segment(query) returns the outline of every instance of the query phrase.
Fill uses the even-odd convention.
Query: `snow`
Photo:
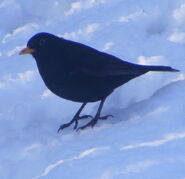
[[[185,88],[185,47],[185,1],[155,0],[150,1],[140,0],[60,0],[53,1],[49,0],[42,1],[26,0],[1,0],[0,5],[1,18],[0,23],[0,134],[0,179],[68,179],[76,178],[82,179],[86,178],[91,179],[144,179],[185,179],[185,122],[184,118],[185,114],[184,92]],[[34,59],[30,56],[18,56],[19,51],[24,47],[31,36],[42,31],[48,32],[89,45],[95,48],[117,56],[131,62],[149,65],[168,65],[180,70],[180,73],[172,73],[152,72],[133,80],[116,90],[106,101],[103,113],[115,115],[107,121],[100,121],[94,128],[78,132],[73,131],[71,127],[58,134],[57,130],[60,125],[70,120],[78,109],[80,104],[62,99],[51,93],[45,86],[38,72]],[[95,114],[99,103],[92,103],[85,108],[84,114]],[[80,122],[80,126],[86,123],[88,119]]]

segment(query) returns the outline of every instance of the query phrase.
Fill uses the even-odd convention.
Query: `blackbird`
[[[83,129],[90,126],[93,127],[97,123],[98,119],[106,119],[112,115],[100,116],[105,100],[114,90],[116,88],[139,76],[151,71],[177,72],[180,71],[167,66],[149,66],[130,63],[122,60],[114,56],[97,50],[93,48],[80,43],[64,39],[48,33],[43,32],[35,35],[28,41],[27,46],[19,54],[31,54],[35,59],[41,76],[46,86],[55,94],[62,98],[73,101],[82,103],[80,108],[70,122],[62,125],[59,127],[58,132],[74,123],[74,129]],[[81,116],[79,115],[88,102],[95,102],[100,100],[100,103],[96,115],[93,117],[89,115]],[[90,122],[81,127],[77,128],[79,119],[91,118]]]

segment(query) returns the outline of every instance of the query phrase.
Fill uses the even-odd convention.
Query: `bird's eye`
[[[39,42],[39,45],[42,46],[45,44],[45,39],[41,39]]]

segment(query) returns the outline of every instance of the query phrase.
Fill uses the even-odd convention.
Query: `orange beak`
[[[24,49],[20,51],[19,55],[21,55],[30,54],[34,52],[36,50],[29,48],[24,48]]]

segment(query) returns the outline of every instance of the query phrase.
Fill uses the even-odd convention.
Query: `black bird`
[[[177,72],[180,71],[167,66],[148,66],[135,64],[124,61],[112,55],[100,51],[80,43],[64,39],[48,33],[43,32],[35,35],[28,41],[27,48],[23,49],[19,54],[32,54],[36,61],[41,77],[48,88],[55,94],[65,99],[82,103],[82,105],[73,118],[69,123],[61,125],[57,132],[69,126],[73,123],[75,123],[74,129],[76,129],[78,125],[78,120],[90,117],[92,118],[90,122],[77,129],[83,129],[89,126],[93,127],[97,123],[98,119],[107,119],[110,115],[101,117],[100,114],[107,95],[108,97],[114,90],[114,89],[126,83],[130,80],[151,71]],[[81,112],[87,103],[101,101],[95,117],[89,116],[91,115],[80,116]]]

